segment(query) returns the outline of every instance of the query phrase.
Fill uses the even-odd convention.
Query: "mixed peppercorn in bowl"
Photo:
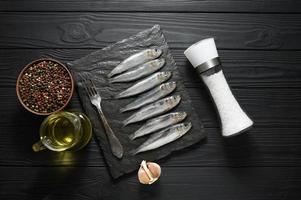
[[[71,100],[74,88],[74,82],[71,74],[69,70],[61,63],[53,59],[47,58],[43,58],[34,61],[28,64],[21,72],[17,80],[16,89],[18,98],[21,103],[26,109],[35,114],[42,115],[48,115],[55,112],[62,110],[69,102]]]

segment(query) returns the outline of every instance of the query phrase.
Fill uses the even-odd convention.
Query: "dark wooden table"
[[[0,199],[45,199],[62,200],[73,199],[103,199],[107,200],[124,199],[136,200],[140,199],[219,200],[260,200],[301,199],[301,50],[301,2],[297,0],[218,0],[202,1],[180,0],[138,0],[134,1],[116,0],[64,0],[60,1],[38,0],[0,0],[0,183]],[[94,140],[81,152],[74,153],[32,152],[31,146],[38,138],[39,126],[43,118],[30,114],[21,107],[16,98],[15,85],[17,75],[24,65],[34,59],[47,56],[66,62],[82,57],[88,53],[150,27],[155,24],[160,24],[163,29],[178,65],[184,76],[186,85],[206,127],[208,140],[158,162],[163,166],[163,174],[159,182],[154,185],[146,187],[139,184],[134,173],[115,181],[110,178],[101,153]],[[229,139],[222,138],[215,110],[203,85],[193,73],[191,67],[182,53],[187,46],[205,37],[215,37],[226,75],[235,95],[254,120],[256,126],[248,133]],[[75,96],[69,108],[80,108],[80,103]]]

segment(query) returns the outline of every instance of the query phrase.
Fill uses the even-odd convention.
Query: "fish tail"
[[[134,140],[136,138],[135,134],[130,134],[129,137],[129,139]]]
[[[125,91],[121,92],[119,94],[115,95],[115,98],[118,99],[124,98],[128,96],[126,94],[128,93]]]
[[[138,149],[134,149],[129,152],[130,155],[135,155],[139,153],[140,153],[140,148],[136,148]]]
[[[128,154],[132,155],[136,155],[137,154],[137,150],[135,149],[128,152],[130,153]]]
[[[108,75],[109,79],[110,78],[113,76],[122,72],[121,70],[123,66],[121,62],[120,64],[115,67]]]
[[[120,93],[114,96],[115,99],[119,99],[123,97],[122,93]]]
[[[121,113],[128,111],[128,108],[126,107],[122,108],[120,108],[119,112],[120,110],[120,114]]]
[[[114,74],[113,71],[112,71],[107,75],[110,79]]]
[[[115,81],[116,83],[115,78],[109,78],[109,83],[115,83]]]
[[[120,112],[122,113],[136,109],[130,106],[126,106],[122,108],[121,107]]]
[[[124,127],[132,123],[131,118],[129,118],[125,120],[121,123],[123,123],[123,127]]]

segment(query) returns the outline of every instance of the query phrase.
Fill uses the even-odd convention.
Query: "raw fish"
[[[160,84],[168,80],[171,76],[171,72],[167,71],[168,72],[158,72],[138,82],[129,88],[116,95],[115,98],[120,99],[118,98],[123,98],[133,96],[144,92],[151,89]]]
[[[147,49],[130,56],[130,57],[127,58],[114,68],[108,75],[109,78],[117,74],[119,74],[129,69],[137,66],[144,63],[157,58],[162,54],[162,50],[155,48],[153,49]]]
[[[174,96],[166,97],[166,98],[159,100],[142,108],[132,115],[127,119],[123,122],[124,126],[133,123],[140,121],[142,121],[166,112],[170,110],[179,104],[181,97],[180,95],[176,95]]]
[[[137,109],[143,106],[153,102],[157,100],[166,96],[175,90],[176,86],[176,82],[166,82],[168,83],[164,83],[157,87],[145,93],[140,96],[134,101],[123,108],[120,109],[121,112],[129,111],[132,110]]]
[[[182,121],[186,118],[187,115],[186,112],[173,112],[175,113],[171,113],[160,116],[149,120],[140,128],[134,133],[129,136],[130,139],[132,140],[139,137],[146,135],[167,127],[178,123]]]
[[[114,77],[109,80],[111,83],[122,82],[127,82],[137,80],[141,78],[151,74],[157,71],[164,66],[165,62],[166,61],[162,58],[160,59],[152,60],[148,62],[143,64],[137,68],[131,71],[126,72],[121,74]]]
[[[130,154],[135,155],[139,153],[151,150],[156,149],[165,145],[176,140],[181,137],[185,134],[191,129],[192,125],[190,122],[188,123],[183,123],[175,125],[169,128],[163,130],[159,132],[155,133],[141,145],[136,149],[130,152]]]

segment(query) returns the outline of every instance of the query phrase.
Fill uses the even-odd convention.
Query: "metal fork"
[[[101,105],[102,98],[101,97],[97,91],[94,83],[91,78],[89,78],[87,74],[86,76],[80,74],[80,76],[82,80],[83,86],[90,99],[91,102],[96,108],[102,121],[110,146],[113,155],[117,157],[118,158],[122,158],[123,154],[123,147],[111,128],[103,112]]]

